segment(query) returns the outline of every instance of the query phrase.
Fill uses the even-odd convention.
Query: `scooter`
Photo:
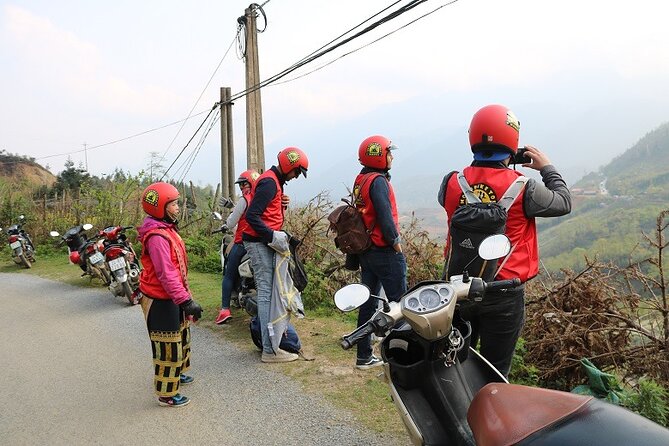
[[[257,293],[250,257],[246,253],[242,258],[238,267],[239,279],[233,288],[232,297],[234,302],[236,302],[240,308],[244,308],[250,316],[255,316],[257,313]],[[224,234],[221,245],[220,253],[223,275],[225,272],[227,258],[234,241],[233,233],[223,224],[219,229],[212,231],[212,234],[219,233]],[[214,211],[211,216],[217,220],[222,221],[223,219],[220,213]]]
[[[110,279],[109,288],[113,295],[118,296],[124,296],[132,306],[138,303],[136,292],[139,286],[139,275],[141,270],[138,259],[133,247],[128,241],[125,231],[134,227],[130,226],[124,227],[120,226],[111,226],[99,231],[98,236],[102,241],[103,246],[102,251],[105,261],[106,269],[111,272]]]
[[[394,403],[404,423],[412,443],[416,445],[527,445],[538,446],[669,445],[669,430],[625,409],[594,398],[570,393],[511,384],[484,358],[468,344],[471,326],[459,317],[458,302],[467,299],[478,301],[484,299],[487,291],[508,288],[521,284],[518,279],[487,282],[465,274],[452,276],[449,281],[433,281],[421,282],[408,291],[399,302],[389,302],[383,298],[371,295],[369,289],[361,284],[347,285],[334,294],[335,305],[342,311],[352,311],[371,298],[380,299],[383,305],[368,322],[342,338],[341,347],[347,350],[369,334],[385,337],[381,345],[384,373]],[[503,235],[495,235],[484,240],[479,247],[479,256],[486,260],[495,260],[505,256],[510,251],[510,241]]]
[[[68,248],[68,256],[70,263],[78,265],[83,272],[81,276],[89,275],[101,279],[108,286],[112,280],[108,269],[105,263],[105,258],[102,253],[103,247],[103,242],[97,237],[87,238],[86,231],[92,229],[93,225],[89,223],[75,226],[69,229],[61,236],[59,232],[54,230],[50,231],[51,237],[60,237],[61,239],[58,245],[66,244]]]
[[[22,225],[25,218],[24,214],[18,217],[19,223],[12,225],[6,230],[8,237],[8,241],[10,248],[12,251],[12,258],[15,263],[23,265],[26,268],[32,268],[32,263],[36,261],[34,257],[35,251],[34,246],[28,233],[22,229]]]

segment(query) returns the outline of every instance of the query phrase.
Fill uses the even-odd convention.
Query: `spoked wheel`
[[[133,296],[133,291],[128,282],[127,281],[122,283],[122,286],[123,292],[128,301],[131,305],[135,304]]]
[[[28,259],[25,254],[26,253],[22,253],[21,255],[20,253],[20,258],[21,262],[25,268],[30,269],[32,266],[31,262]]]

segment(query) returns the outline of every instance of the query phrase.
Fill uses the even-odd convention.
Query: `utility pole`
[[[258,86],[260,81],[258,55],[257,28],[256,20],[258,4],[251,4],[245,11],[245,15],[239,18],[238,22],[246,27],[245,56],[246,78],[246,91],[256,88],[246,96],[247,140],[247,168],[256,170],[261,174],[265,169],[265,162],[262,117],[261,96]]]
[[[85,158],[85,166],[87,173],[88,171],[87,152],[87,143],[83,143]]]
[[[234,184],[235,178],[233,132],[232,123],[232,112],[231,91],[231,87],[221,87],[220,92],[221,116],[220,120],[221,130],[221,197],[234,198]]]

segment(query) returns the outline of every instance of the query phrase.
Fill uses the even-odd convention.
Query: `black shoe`
[[[383,360],[373,355],[371,357],[366,359],[357,359],[356,364],[356,368],[362,370],[366,370],[375,367],[383,365]]]

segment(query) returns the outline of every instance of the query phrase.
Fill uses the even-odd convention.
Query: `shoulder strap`
[[[459,172],[457,176],[458,183],[466,199],[467,203],[478,203],[482,201],[473,193],[470,185],[467,182],[463,173]]]
[[[376,172],[370,172],[368,173],[363,175],[362,181],[361,182],[359,191],[362,191],[363,187],[368,180],[372,179],[372,180],[379,176],[383,176],[380,173]],[[355,193],[355,187],[354,189],[351,193],[351,202],[355,207],[355,203],[357,199],[357,195]]]
[[[498,202],[506,211],[508,211],[518,196],[529,179],[526,177],[521,175],[513,181],[502,197]]]

